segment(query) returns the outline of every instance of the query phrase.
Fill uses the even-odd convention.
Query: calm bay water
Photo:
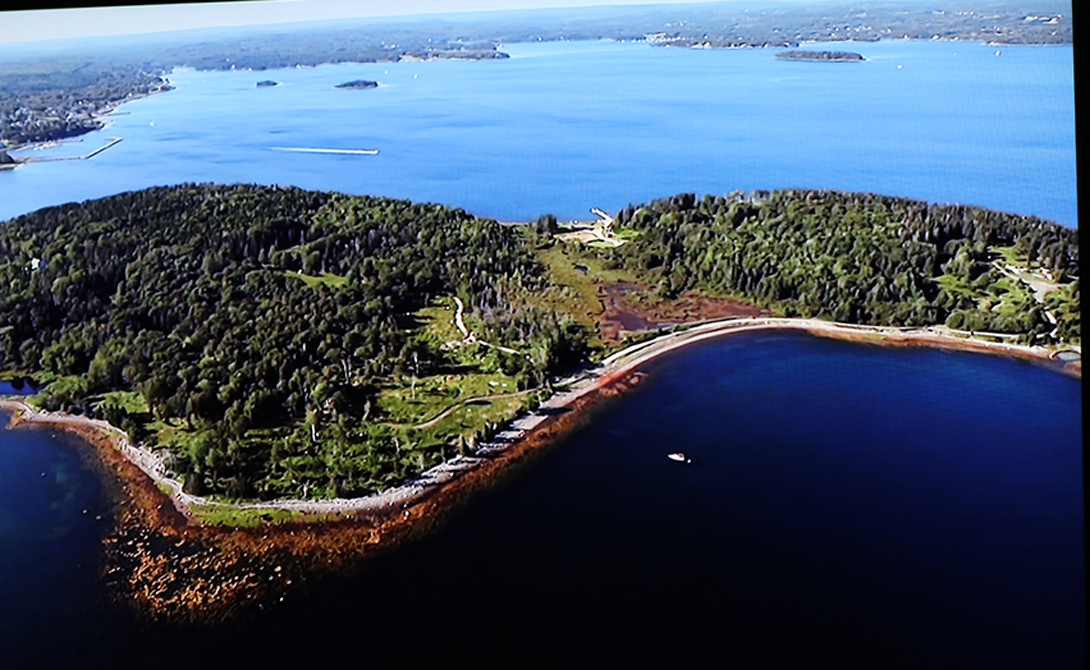
[[[746,334],[694,346],[650,364],[650,378],[634,392],[599,408],[592,421],[498,489],[481,496],[437,534],[366,565],[359,575],[322,584],[251,620],[221,631],[136,627],[120,611],[96,604],[76,625],[58,613],[67,633],[21,637],[22,651],[44,660],[97,650],[81,664],[152,663],[165,648],[197,651],[215,668],[244,652],[252,663],[332,663],[363,657],[380,664],[466,658],[478,661],[538,658],[561,661],[760,661],[772,664],[826,659],[851,667],[1082,668],[1085,661],[1085,597],[1080,382],[1029,364],[975,355],[852,345],[793,334]],[[11,509],[24,487],[39,486],[39,463],[24,467],[11,459],[60,458],[48,442],[30,445],[20,433],[4,435],[0,473],[20,472],[5,480],[0,512],[17,518],[44,513]],[[38,565],[93,592],[94,575],[71,566],[74,555],[93,555],[95,525],[69,534],[64,549]],[[665,455],[679,449],[692,456],[692,465],[674,464]],[[36,612],[39,630],[55,630],[51,612]],[[50,507],[48,495],[32,504]]]
[[[92,160],[32,165],[0,174],[0,220],[45,206],[150,186],[190,181],[275,183],[444,203],[499,220],[527,220],[549,211],[563,218],[589,218],[590,206],[614,211],[628,204],[688,191],[722,194],[736,189],[833,188],[973,204],[1077,225],[1072,48],[1068,47],[1002,47],[966,43],[897,41],[844,46],[869,58],[863,63],[778,62],[774,50],[691,50],[605,42],[507,44],[510,60],[345,65],[263,72],[176,72],[170,77],[178,90],[123,105],[110,128],[37,155],[83,155],[117,135],[125,140]],[[380,149],[378,156],[309,155],[274,151],[273,147]],[[336,84],[360,78],[380,81],[378,90],[334,90]],[[263,78],[282,82],[276,88],[255,88]]]
[[[654,363],[648,383],[601,410],[591,423],[509,483],[461,512],[441,533],[226,631],[137,626],[125,611],[100,602],[99,540],[109,524],[101,489],[68,439],[40,432],[0,432],[0,659],[15,666],[109,667],[176,661],[169,650],[200,654],[202,667],[221,665],[240,650],[256,663],[436,660],[451,654],[477,659],[576,658],[601,661],[763,658],[768,661],[824,658],[879,667],[1083,667],[1086,658],[1080,383],[1027,364],[962,354],[882,350],[789,335],[741,336],[688,349]],[[276,183],[441,202],[507,221],[551,212],[568,219],[682,191],[724,193],[737,188],[828,187],[980,205],[1077,224],[1071,48],[997,48],[964,43],[888,42],[848,46],[870,59],[861,65],[778,62],[772,50],[679,50],[610,43],[509,44],[510,60],[324,66],[305,70],[173,74],[177,90],[124,105],[111,128],[36,155],[82,155],[117,135],[126,139],[92,160],[29,165],[0,174],[0,220],[44,206],[161,184],[195,181]],[[377,157],[286,154],[272,147],[379,148]],[[338,91],[333,85],[359,77],[383,83],[376,91]],[[670,462],[664,454],[681,448],[695,459],[689,467]],[[283,82],[276,88],[256,89],[262,78]]]

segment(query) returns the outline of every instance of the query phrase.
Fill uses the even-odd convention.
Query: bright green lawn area
[[[445,296],[435,298],[432,304],[415,313],[416,318],[423,322],[425,331],[434,335],[439,342],[461,341],[464,337],[455,325],[455,316],[457,308],[452,298]]]
[[[416,425],[430,420],[445,410],[471,398],[518,392],[515,379],[499,373],[475,373],[437,375],[418,379],[414,396],[410,384],[387,387],[381,390],[378,397],[378,405],[389,422],[396,424]]]
[[[1025,254],[1020,252],[1013,246],[1007,246],[1005,247],[991,247],[989,251],[999,254],[1006,263],[1012,266],[1025,268],[1027,264]]]
[[[300,512],[265,507],[242,509],[226,505],[216,505],[194,505],[189,508],[201,522],[207,525],[218,525],[234,527],[252,528],[265,524],[276,524],[307,521],[317,519],[320,515],[307,515]]]
[[[963,277],[949,274],[945,274],[935,279],[945,291],[956,297],[967,297],[976,301],[979,297],[979,292],[974,288],[969,280]]]
[[[141,414],[145,414],[150,412],[148,404],[145,398],[142,394],[137,392],[115,391],[106,393],[102,395],[98,405],[104,409],[117,408],[130,415]]]
[[[1023,282],[1007,276],[1002,276],[987,287],[977,289],[966,278],[950,275],[943,275],[936,280],[949,293],[956,296],[972,298],[980,310],[1007,313],[1020,313],[1032,308],[1037,303],[1032,291]]]
[[[1033,308],[1038,303],[1031,290],[1021,281],[1005,276],[988,287],[986,296],[979,301],[981,308],[997,312],[1012,313],[1021,313]]]
[[[320,286],[327,286],[334,289],[346,287],[349,281],[346,277],[329,273],[325,273],[319,276],[303,274],[289,271],[284,275],[302,280],[311,288],[317,288]]]

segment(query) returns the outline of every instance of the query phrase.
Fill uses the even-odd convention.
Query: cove
[[[59,657],[93,643],[104,652],[99,668],[152,660],[165,649],[200,649],[212,668],[243,652],[251,662],[331,662],[364,657],[376,663],[540,659],[558,662],[717,661],[748,666],[827,659],[848,667],[1083,667],[1086,660],[1080,382],[1021,361],[922,349],[890,349],[826,340],[795,333],[750,333],[695,344],[646,365],[647,379],[632,392],[598,407],[586,423],[519,473],[471,502],[434,535],[362,565],[358,573],[321,583],[273,608],[221,630],[139,626],[105,606],[69,627],[59,643],[23,639],[24,651]],[[690,465],[674,463],[665,454],[681,449],[693,458]],[[0,449],[6,448],[13,433],[2,433]]]

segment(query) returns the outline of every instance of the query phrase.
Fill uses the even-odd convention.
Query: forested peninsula
[[[508,227],[448,207],[279,187],[185,184],[44,209],[0,224],[0,350],[0,378],[30,378],[42,389],[33,401],[39,408],[104,418],[159,455],[190,492],[237,500],[356,497],[390,488],[457,454],[471,454],[512,418],[537,406],[563,373],[579,370],[645,333],[719,314],[813,317],[851,324],[937,328],[1025,344],[1060,346],[1081,343],[1077,231],[1042,220],[958,205],[940,205],[884,196],[824,191],[737,192],[723,196],[684,194],[623,209],[581,242],[546,215],[532,225]],[[644,326],[616,330],[637,315]]]
[[[0,399],[14,423],[72,431],[91,445],[119,504],[103,567],[112,591],[150,616],[216,622],[277,599],[318,573],[352,568],[356,561],[428,531],[473,491],[490,485],[584,419],[586,408],[639,382],[638,367],[667,350],[735,332],[784,328],[890,346],[936,346],[1022,357],[1081,376],[1077,231],[1031,217],[867,194],[820,191],[741,192],[700,198],[691,193],[627,207],[594,223],[560,226],[551,214],[523,226],[502,225],[450,207],[281,187],[182,184],[51,207],[0,224],[0,378],[38,387],[37,395]]]

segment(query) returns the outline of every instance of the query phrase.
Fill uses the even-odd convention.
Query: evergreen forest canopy
[[[192,433],[171,458],[193,491],[229,492],[239,496],[315,493],[329,495],[359,494],[399,480],[438,460],[442,450],[399,442],[396,432],[378,423],[374,383],[412,373],[422,376],[445,363],[443,348],[415,326],[411,315],[441,295],[460,296],[485,340],[526,348],[536,359],[508,356],[503,365],[524,388],[582,359],[580,333],[560,317],[534,308],[523,299],[546,284],[543,270],[515,230],[445,207],[273,187],[185,185],[152,189],[38,211],[0,225],[0,283],[8,287],[0,301],[0,369],[20,369],[49,383],[41,397],[43,407],[101,415],[152,442],[179,421]]]
[[[683,194],[637,207],[631,205],[618,214],[616,227],[627,232],[628,245],[598,252],[619,266],[653,272],[663,295],[674,296],[687,289],[740,297],[771,307],[786,316],[819,317],[850,323],[897,326],[945,325],[960,330],[1018,334],[1024,343],[1080,340],[1078,231],[1038,219],[960,205],[935,205],[907,199],[868,194],[787,190],[774,192],[757,191],[748,199],[741,191],[723,197]],[[1010,268],[1047,271],[1058,286],[1041,303]]]
[[[555,220],[543,215],[537,226],[507,227],[448,207],[279,187],[185,184],[39,210],[0,225],[0,376],[29,376],[45,387],[35,400],[41,407],[104,417],[163,454],[191,492],[250,498],[353,496],[387,488],[492,434],[500,422],[531,406],[557,374],[587,364],[592,333],[577,324],[572,291],[551,277],[543,260],[556,247],[639,280],[655,300],[669,301],[684,291],[746,299],[786,316],[811,316],[863,324],[915,326],[942,324],[958,330],[1004,332],[1026,343],[1080,342],[1077,231],[1036,219],[957,205],[937,205],[886,196],[822,191],[735,192],[724,197],[683,194],[619,211],[613,229],[621,247],[578,245],[557,238]],[[473,339],[455,330],[454,299],[461,300]],[[1046,277],[1049,289],[1037,295],[1020,277]],[[461,419],[432,415],[454,403],[464,405]]]

